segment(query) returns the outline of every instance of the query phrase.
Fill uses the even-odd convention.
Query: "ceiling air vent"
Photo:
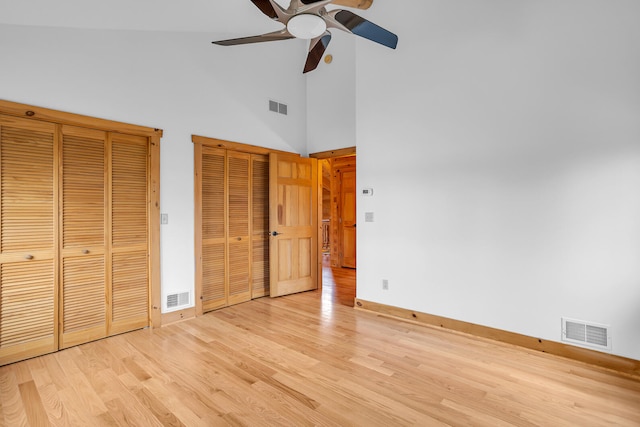
[[[611,350],[611,339],[609,326],[595,323],[565,318],[562,318],[562,340],[567,342],[602,350]]]
[[[190,301],[189,292],[182,292],[184,293],[179,293],[167,295],[167,308],[173,308],[188,305]]]

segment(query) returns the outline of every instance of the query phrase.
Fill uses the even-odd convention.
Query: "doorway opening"
[[[357,260],[356,231],[357,227],[356,218],[356,158],[355,147],[345,149],[311,154],[310,157],[318,158],[319,164],[321,195],[320,200],[322,217],[321,221],[322,225],[320,239],[321,243],[321,286],[323,298],[337,304],[353,306],[356,294],[356,274]]]

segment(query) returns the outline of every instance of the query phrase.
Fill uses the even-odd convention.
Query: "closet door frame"
[[[39,107],[0,99],[0,114],[24,118],[38,122],[46,122],[53,123],[59,126],[68,124],[72,126],[144,137],[148,139],[148,193],[147,198],[148,210],[148,245],[149,311],[149,327],[160,327],[162,322],[161,309],[160,252],[160,143],[163,133],[161,129],[142,126]],[[56,247],[60,247],[59,234],[56,232]],[[56,224],[60,224],[60,214],[56,219]]]

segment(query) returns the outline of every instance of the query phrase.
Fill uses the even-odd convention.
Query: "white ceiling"
[[[229,35],[253,35],[281,28],[281,24],[273,22],[248,0],[0,0],[0,24],[29,25],[74,28],[157,31],[200,32]],[[288,0],[275,0],[284,6],[288,6]]]

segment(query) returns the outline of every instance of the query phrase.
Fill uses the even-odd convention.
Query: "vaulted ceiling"
[[[269,21],[250,0],[66,0],[38,0],[20,1],[0,0],[0,24],[29,25],[92,29],[196,32],[232,35],[248,35],[279,28],[280,24]],[[362,8],[368,8],[374,0],[335,0],[334,5]],[[288,0],[276,0],[280,5],[288,6]]]

